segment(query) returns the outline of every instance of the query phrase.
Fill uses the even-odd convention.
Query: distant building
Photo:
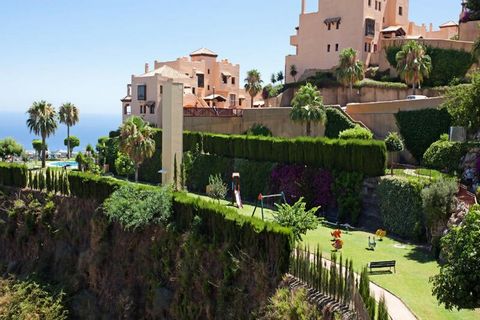
[[[368,66],[378,64],[378,53],[382,48],[382,40],[396,38],[409,39],[452,39],[458,35],[458,24],[454,22],[448,22],[440,26],[438,30],[434,30],[431,23],[428,28],[423,24],[417,25],[409,20],[409,0],[318,0],[318,12],[306,13],[306,0],[302,0],[302,7],[299,22],[295,35],[291,36],[290,42],[296,49],[296,53],[286,57],[286,83],[294,82],[294,78],[290,74],[291,65],[295,65],[298,73],[296,80],[309,76],[320,70],[331,70],[338,64],[339,54],[342,49],[351,47],[357,51],[361,60]]]
[[[203,108],[226,109],[250,108],[250,98],[240,86],[244,84],[240,76],[240,68],[239,64],[233,64],[226,60],[217,61],[217,54],[206,48],[202,48],[190,54],[190,57],[179,58],[174,61],[163,62],[155,61],[153,70],[150,70],[149,63],[145,64],[144,74],[132,75],[131,82],[127,87],[127,96],[122,99],[122,112],[124,120],[132,115],[136,115],[151,123],[161,126],[161,114],[163,87],[164,83],[170,79],[184,84],[184,108]]]

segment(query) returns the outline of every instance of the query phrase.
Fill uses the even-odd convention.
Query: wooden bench
[[[370,270],[371,273],[372,271],[372,269],[387,268],[391,269],[393,267],[395,274],[396,272],[396,261],[376,261],[374,262],[370,262],[368,266]]]

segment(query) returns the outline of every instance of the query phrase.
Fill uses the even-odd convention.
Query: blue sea
[[[81,114],[79,123],[70,129],[70,134],[76,136],[80,139],[81,145],[73,151],[83,151],[89,143],[95,146],[99,137],[107,136],[110,131],[118,129],[121,123],[121,115],[101,114]],[[30,133],[26,125],[27,115],[24,113],[19,113],[4,111],[0,111],[0,139],[7,137],[12,137],[18,142],[23,145],[25,150],[32,150],[32,140],[40,138]],[[59,124],[54,136],[51,136],[46,140],[50,151],[65,150],[64,141],[67,135],[67,129],[65,125]]]

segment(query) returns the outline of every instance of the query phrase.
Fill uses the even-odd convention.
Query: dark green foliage
[[[384,174],[386,158],[386,149],[383,141],[339,140],[320,138],[305,138],[287,139],[281,138],[251,137],[228,135],[204,134],[204,151],[208,153],[229,158],[240,158],[257,161],[265,161],[285,163],[294,163],[313,166],[330,170],[361,172],[368,176],[379,176]]]
[[[0,162],[0,185],[2,185],[21,188],[25,188],[27,185],[27,171],[28,173],[27,166],[13,163],[6,163]]]
[[[146,190],[147,189],[130,184],[121,187],[117,190],[108,198],[104,202],[103,207],[105,214],[111,221],[120,223],[125,230],[137,230],[153,224],[166,226],[170,219],[172,211],[172,200],[173,196],[172,191],[169,187],[165,187]]]
[[[253,124],[252,127],[245,132],[246,135],[259,136],[273,136],[272,132],[269,128],[264,125],[260,124]]]
[[[310,230],[314,230],[318,227],[319,223],[319,219],[315,215],[319,207],[315,207],[308,210],[306,208],[306,204],[301,197],[295,204],[291,205],[287,203],[280,204],[276,204],[277,211],[273,212],[274,221],[275,221],[280,225],[291,228],[296,241],[301,242],[304,235]]]
[[[228,190],[227,184],[223,182],[221,174],[213,174],[209,176],[209,184],[206,191],[208,196],[219,201],[224,200],[227,194]]]
[[[407,179],[396,177],[382,179],[377,191],[382,218],[384,226],[388,232],[413,240],[421,240],[425,233],[421,192],[425,185],[417,179]]]
[[[439,138],[441,134],[448,133],[452,122],[449,113],[444,109],[422,109],[424,110],[410,111],[400,111],[395,115],[398,126],[400,130],[400,133],[404,140],[406,147],[418,161],[422,161],[425,152],[433,142],[434,142]]]
[[[203,133],[201,132],[196,132],[184,131],[183,134],[183,150],[186,151],[190,151],[194,150],[197,146],[201,151],[203,148]]]
[[[432,278],[433,286],[433,293],[441,304],[445,304],[446,309],[475,309],[480,307],[480,275],[478,271],[480,263],[480,250],[477,249],[480,242],[480,208],[477,204],[469,212],[463,225],[459,227],[453,227],[447,235],[441,241],[442,250],[445,264],[441,266],[440,273]]]
[[[89,173],[75,172],[69,172],[68,177],[71,195],[79,198],[94,199],[101,203],[107,198],[116,190],[123,185],[128,184],[126,182],[109,177],[104,177]],[[143,187],[148,188],[148,185]]]
[[[360,273],[359,289],[359,293],[365,305],[368,314],[370,319],[375,319],[376,309],[376,303],[374,297],[372,297],[370,290],[370,286],[369,273],[367,267],[365,266],[362,270],[361,275]]]
[[[448,85],[453,78],[463,78],[472,65],[473,61],[472,55],[470,52],[451,49],[447,49],[428,47],[426,49],[426,54],[431,57],[432,63],[432,70],[429,78],[425,79],[424,85],[432,87]],[[387,59],[392,67],[396,68],[397,63],[396,60],[396,55],[401,49],[401,47],[391,46],[386,51]]]
[[[159,129],[152,129],[154,133],[152,137],[155,142],[155,151],[152,157],[144,160],[140,166],[139,173],[139,180],[152,183],[161,183],[161,175],[158,171],[162,169],[162,158],[161,154],[162,144],[162,131]]]
[[[377,315],[377,320],[390,320],[389,313],[388,315],[388,310],[386,304],[385,297],[382,295],[378,304]]]
[[[358,225],[358,220],[362,211],[362,205],[361,190],[364,176],[360,173],[350,172],[342,172],[337,174],[333,185],[333,192],[337,201],[338,211],[338,221],[342,223],[349,222],[353,225]]]
[[[241,192],[242,198],[247,199],[253,202],[257,199],[259,193],[266,194],[269,189],[269,182],[272,170],[273,170],[274,164],[270,162],[261,162],[239,159],[234,160],[234,171],[240,173],[240,177]]]
[[[212,174],[221,174],[224,182],[231,182],[231,174],[233,171],[233,159],[225,158],[212,155],[204,155],[202,154],[197,157],[192,164],[191,167],[187,172],[187,186],[189,190],[196,192],[204,193],[209,182],[209,176]]]

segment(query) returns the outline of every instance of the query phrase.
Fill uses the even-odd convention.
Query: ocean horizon
[[[95,147],[98,139],[103,136],[108,136],[109,132],[117,129],[121,125],[122,119],[121,115],[107,114],[96,114],[80,113],[80,120],[78,124],[70,128],[70,135],[77,136],[80,140],[80,146],[74,149],[74,151],[81,151],[85,149],[88,143]],[[41,139],[30,132],[26,124],[27,117],[26,113],[10,111],[0,111],[0,140],[10,136],[23,145],[25,150],[33,150],[32,144],[32,140],[37,139]],[[65,150],[64,140],[67,136],[67,127],[59,123],[55,134],[46,139],[50,151]]]

